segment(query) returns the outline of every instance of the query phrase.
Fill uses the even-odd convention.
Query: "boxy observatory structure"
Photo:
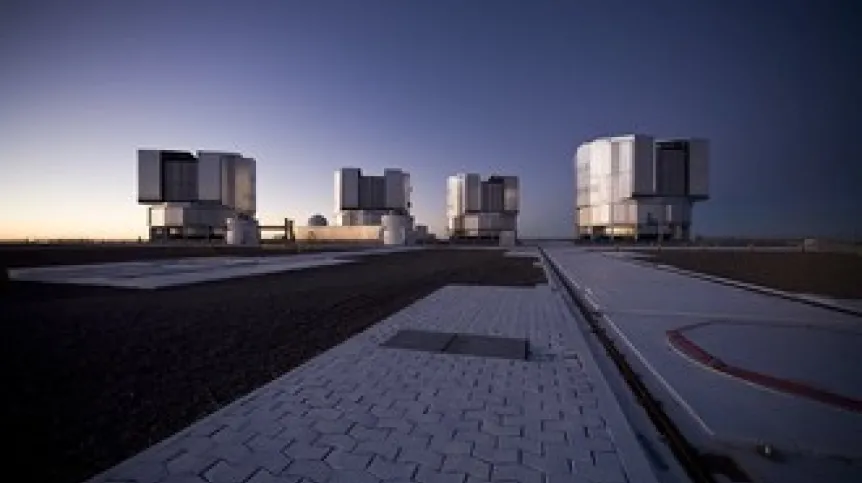
[[[343,227],[368,227],[379,226],[382,230],[382,241],[384,245],[402,245],[410,242],[413,231],[413,218],[410,213],[411,207],[411,192],[410,175],[399,169],[385,169],[382,176],[365,176],[359,168],[342,168],[335,172],[335,199],[336,225]]]
[[[687,240],[691,235],[693,203],[709,198],[708,184],[709,146],[705,139],[684,139],[658,140],[646,135],[633,134],[595,139],[579,146],[574,159],[576,174],[576,233],[579,238],[614,238]]]
[[[514,244],[517,237],[517,220],[519,212],[520,192],[518,177],[493,175],[484,181],[479,174],[462,173],[447,178],[447,229],[451,240],[466,239],[487,239],[498,240],[501,244],[508,245]]]
[[[138,149],[138,202],[148,206],[148,225],[151,240],[188,239],[222,239],[231,244],[255,244],[259,242],[258,224],[255,219],[256,207],[256,197],[255,160],[236,153],[198,151],[197,155],[184,151]]]

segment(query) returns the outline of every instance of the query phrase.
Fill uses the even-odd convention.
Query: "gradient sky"
[[[257,159],[258,214],[264,223],[291,217],[304,222],[313,212],[333,216],[333,170],[352,164],[374,174],[386,167],[401,167],[412,174],[416,220],[439,230],[445,222],[445,177],[460,171],[519,175],[522,183],[521,232],[531,236],[570,236],[573,232],[573,156],[576,145],[597,136],[638,132],[663,136],[700,136],[712,139],[711,200],[696,207],[694,232],[709,235],[785,236],[814,235],[862,237],[862,164],[859,141],[862,124],[862,46],[854,28],[861,24],[860,1],[591,1],[317,0],[295,1],[79,1],[1,0],[0,11],[0,237],[132,237],[146,234],[144,209],[136,204],[136,148],[235,150]]]

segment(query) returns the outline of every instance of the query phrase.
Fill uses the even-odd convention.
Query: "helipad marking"
[[[708,322],[666,331],[668,343],[671,347],[686,358],[717,372],[727,375],[764,388],[815,401],[852,412],[862,413],[862,400],[846,396],[797,381],[785,378],[774,376],[728,363],[705,349],[684,334],[685,330],[712,324]]]

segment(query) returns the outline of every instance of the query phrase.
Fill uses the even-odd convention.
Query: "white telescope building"
[[[226,239],[229,226],[241,226],[249,232],[248,238],[256,237],[256,165],[255,160],[236,153],[198,151],[197,156],[185,151],[138,149],[138,203],[149,206],[147,217],[151,240],[164,239]]]
[[[479,174],[462,173],[447,178],[447,230],[451,239],[470,238],[481,238],[498,239],[502,237],[509,237],[514,239],[517,235],[517,219],[519,211],[519,179],[515,176],[491,176],[486,180],[482,180]]]
[[[692,208],[695,202],[708,199],[709,144],[705,139],[687,139],[655,140],[652,136],[634,134],[596,139],[579,146],[575,155],[576,215],[576,232],[579,238],[687,239],[691,236]]]

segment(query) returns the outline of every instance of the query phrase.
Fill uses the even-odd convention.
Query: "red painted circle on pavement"
[[[685,328],[675,329],[666,332],[669,344],[675,349],[692,360],[719,372],[738,378],[763,387],[816,401],[853,412],[862,413],[862,400],[855,399],[791,380],[777,377],[725,363],[719,358],[712,354],[683,334],[683,330],[693,328],[694,326]],[[707,324],[698,324],[699,327]]]

